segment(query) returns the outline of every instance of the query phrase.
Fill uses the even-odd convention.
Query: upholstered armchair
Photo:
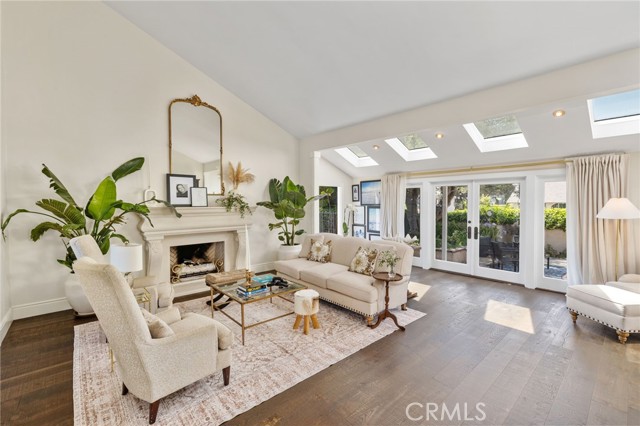
[[[153,276],[145,276],[133,279],[132,290],[135,294],[139,294],[146,288],[149,294],[149,312],[154,313],[170,308],[173,304],[174,294],[173,286],[169,283],[161,283]],[[104,257],[92,236],[88,235],[84,235],[79,237],[74,238],[69,241],[70,246],[78,259],[84,256],[89,257],[99,263],[104,262]]]
[[[155,423],[160,399],[200,379],[222,370],[224,385],[228,385],[230,376],[232,333],[226,326],[209,317],[191,313],[183,315],[174,307],[161,312],[156,316],[142,310],[136,302],[135,297],[121,272],[111,265],[98,263],[86,256],[78,259],[74,264],[74,270],[96,314],[113,352],[116,362],[116,369],[123,382],[123,396],[129,392],[150,404],[149,423]]]

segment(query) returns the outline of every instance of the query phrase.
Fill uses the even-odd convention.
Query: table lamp
[[[130,274],[132,272],[138,271],[143,269],[143,254],[142,245],[138,244],[126,244],[124,245],[115,245],[111,246],[110,255],[110,263],[125,275],[125,277],[130,286],[132,285],[132,280]]]
[[[616,219],[616,236],[615,259],[615,280],[617,281],[619,277],[618,274],[618,250],[620,230],[620,220],[625,219],[640,219],[640,210],[636,207],[626,198],[611,198],[598,213],[596,217],[600,219]]]

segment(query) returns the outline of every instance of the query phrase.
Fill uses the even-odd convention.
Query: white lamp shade
[[[640,210],[636,207],[626,198],[611,198],[599,212],[596,217],[602,219],[640,219]]]
[[[141,244],[129,244],[127,245],[115,245],[111,246],[110,255],[110,263],[116,267],[120,271],[124,273],[138,271],[143,269],[143,252]]]

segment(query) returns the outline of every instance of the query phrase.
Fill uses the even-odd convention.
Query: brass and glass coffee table
[[[237,293],[238,287],[242,286],[246,282],[244,279],[237,282],[228,284],[206,284],[210,287],[211,297],[211,314],[214,318],[214,312],[217,311],[223,314],[241,327],[242,333],[242,343],[244,346],[245,340],[245,330],[289,315],[293,315],[294,311],[251,324],[246,324],[245,319],[245,306],[249,305],[253,303],[269,299],[272,303],[274,297],[279,297],[289,302],[293,303],[293,301],[283,296],[293,293],[306,287],[297,283],[289,282],[287,287],[281,288],[276,286],[270,287],[270,291],[247,297],[241,296]],[[231,300],[236,302],[240,305],[241,311],[240,321],[224,311],[220,305],[227,305],[229,301],[216,305],[213,298],[218,294],[226,296]]]

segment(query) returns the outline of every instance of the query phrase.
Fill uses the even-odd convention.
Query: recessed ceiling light
[[[373,145],[373,149],[376,150],[378,150],[380,148],[379,145]]]
[[[444,134],[439,132],[435,134],[435,137],[438,139],[442,139],[444,138]]]
[[[565,115],[565,112],[566,111],[558,109],[560,110],[556,110],[552,112],[553,117],[561,117]]]

